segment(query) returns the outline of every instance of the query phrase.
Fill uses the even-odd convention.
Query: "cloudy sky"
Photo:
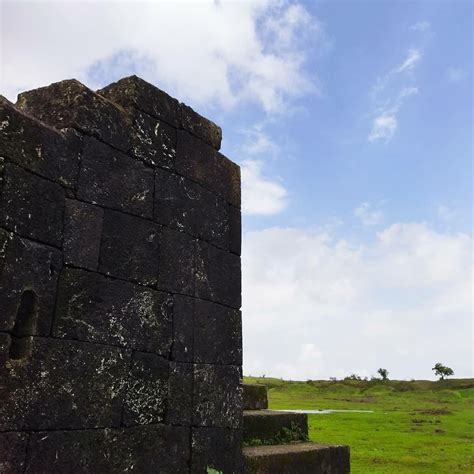
[[[432,378],[431,368],[438,360],[452,367],[458,377],[472,376],[472,237],[473,67],[472,7],[469,1],[300,1],[273,0],[247,1],[99,2],[1,1],[0,93],[15,101],[16,93],[73,76],[94,89],[129,74],[137,74],[186,102],[224,127],[223,152],[242,166],[244,223],[243,266],[244,373],[298,379],[340,377],[353,373],[368,377],[384,366],[394,378]]]

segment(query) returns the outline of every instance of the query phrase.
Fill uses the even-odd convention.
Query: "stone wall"
[[[241,470],[242,409],[241,378],[240,174],[239,167],[219,153],[221,129],[152,85],[133,75],[95,93],[73,79],[21,94],[15,106],[2,98],[0,108],[0,473],[26,473],[205,472],[207,467],[235,473]]]

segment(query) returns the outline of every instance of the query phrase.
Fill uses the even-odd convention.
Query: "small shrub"
[[[244,446],[250,447],[251,446],[276,445],[283,444],[288,444],[292,442],[303,441],[308,441],[308,436],[301,429],[298,425],[292,422],[289,428],[282,428],[273,438],[264,440],[256,438],[250,440],[246,442],[244,442]]]
[[[363,379],[358,375],[356,374],[352,374],[349,376],[344,377],[344,380],[347,381],[360,381]]]
[[[412,382],[405,381],[401,381],[395,386],[395,390],[398,392],[404,392],[413,391],[416,389]]]

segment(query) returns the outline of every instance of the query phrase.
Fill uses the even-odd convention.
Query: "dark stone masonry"
[[[242,374],[240,169],[220,153],[221,129],[152,85],[132,75],[95,92],[72,79],[20,94],[16,105],[0,98],[0,473],[205,473],[209,467],[228,473],[242,472]]]

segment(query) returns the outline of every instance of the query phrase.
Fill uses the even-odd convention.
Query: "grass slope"
[[[351,446],[351,465],[353,473],[474,473],[474,379],[455,379],[436,382],[424,381],[323,381],[291,382],[270,378],[245,377],[244,383],[262,383],[268,386],[269,407],[275,409],[354,409],[373,410],[375,413],[336,413],[328,415],[309,415],[310,439],[316,442],[346,444]]]

